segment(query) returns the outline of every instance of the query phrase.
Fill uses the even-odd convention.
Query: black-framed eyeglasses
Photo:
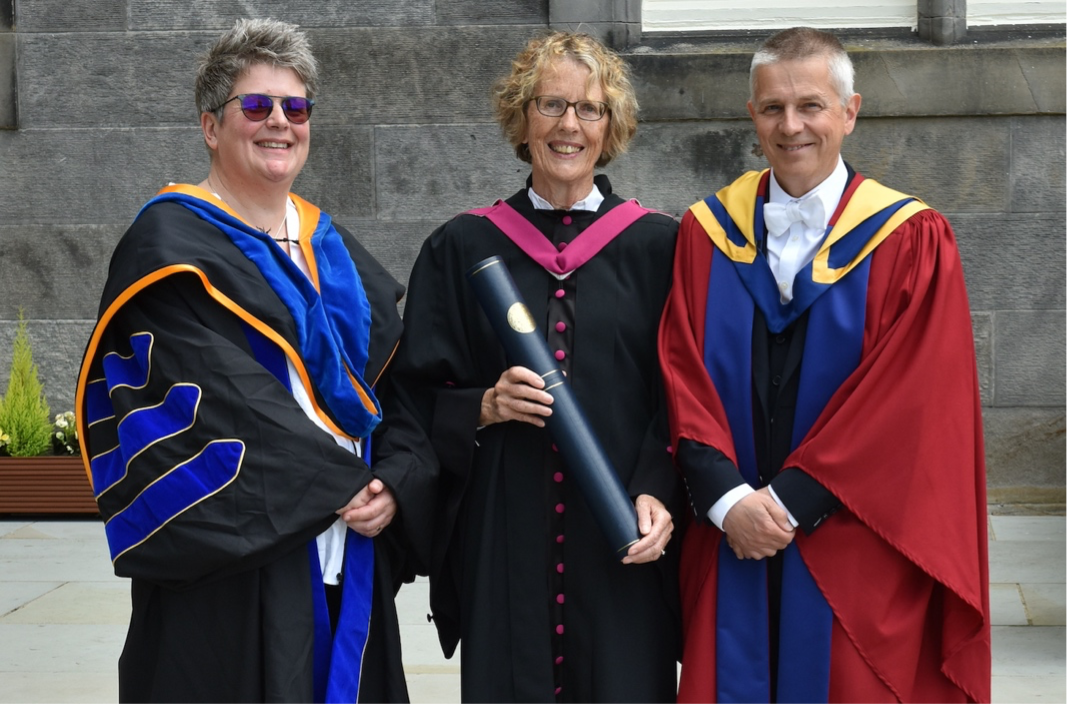
[[[284,97],[261,94],[239,94],[227,100],[212,112],[220,110],[228,103],[239,99],[241,111],[248,120],[258,122],[266,120],[273,111],[274,99],[280,99],[282,110],[288,120],[294,124],[302,124],[308,121],[315,103],[313,99],[303,97],[291,96]]]
[[[569,107],[573,107],[575,114],[579,119],[589,121],[598,121],[605,115],[609,108],[607,104],[599,101],[583,100],[574,102],[570,102],[561,97],[547,96],[538,96],[531,99],[535,104],[539,113],[548,117],[560,117],[564,115]]]

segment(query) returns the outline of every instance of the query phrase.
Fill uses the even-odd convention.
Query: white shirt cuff
[[[724,518],[733,506],[746,496],[755,491],[750,485],[744,483],[731,490],[726,493],[711,507],[707,513],[708,519],[722,531]]]
[[[778,506],[787,514],[789,522],[792,524],[792,527],[797,528],[800,524],[793,516],[778,496],[770,485],[768,488],[771,496]]]

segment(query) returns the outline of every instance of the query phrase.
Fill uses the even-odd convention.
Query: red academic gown
[[[806,472],[841,501],[842,508],[809,536],[798,532],[794,544],[829,612],[827,699],[832,702],[990,702],[990,635],[986,530],[986,498],[981,416],[970,315],[961,265],[952,229],[939,213],[858,175],[850,184],[832,221],[834,227],[812,263],[796,280],[796,295],[803,279],[822,284],[811,309],[846,281],[852,269],[868,269],[860,291],[862,322],[857,363],[833,391],[782,467]],[[735,463],[744,450],[729,422],[729,411],[740,403],[718,389],[707,365],[713,349],[739,347],[741,339],[710,341],[706,327],[713,313],[747,337],[752,329],[753,309],[718,314],[741,292],[761,307],[759,289],[732,281],[748,268],[769,271],[753,234],[763,235],[760,197],[768,173],[749,173],[705,202],[695,204],[682,220],[674,267],[674,282],[660,331],[660,354],[666,383],[674,446],[683,438],[714,448]],[[686,532],[680,571],[685,641],[679,702],[718,701],[718,682],[729,683],[733,675],[717,671],[718,575],[757,561],[737,561],[727,548],[721,531],[706,523],[692,522]],[[780,655],[780,669],[794,661],[809,661],[806,650]],[[885,227],[874,234],[870,215],[884,208]],[[854,254],[847,263],[834,250],[834,242]],[[801,368],[821,366],[816,356],[805,356]],[[782,593],[788,598],[795,591],[785,580]],[[811,313],[809,339],[815,338]]]

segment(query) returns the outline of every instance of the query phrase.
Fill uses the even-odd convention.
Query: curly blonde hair
[[[523,142],[527,133],[527,105],[533,97],[538,84],[553,63],[564,58],[573,59],[590,69],[590,86],[600,84],[609,108],[606,119],[610,121],[603,148],[596,165],[602,167],[625,152],[637,129],[638,103],[631,83],[629,67],[620,57],[588,34],[558,31],[532,39],[513,61],[511,73],[495,82],[491,94],[495,116],[505,136],[513,146],[518,158],[528,163],[532,161],[529,147]]]

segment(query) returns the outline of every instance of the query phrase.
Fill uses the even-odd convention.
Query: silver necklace
[[[275,241],[279,243],[297,243],[299,239],[293,238],[289,238],[286,236],[271,236],[272,232],[270,229],[266,229],[257,225],[256,229],[269,236]],[[214,186],[209,176],[205,181],[208,185],[212,193],[219,197],[223,202],[229,203]],[[281,234],[283,227],[286,223],[288,216],[288,205],[282,220],[274,232]]]

